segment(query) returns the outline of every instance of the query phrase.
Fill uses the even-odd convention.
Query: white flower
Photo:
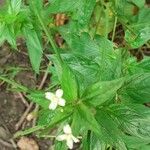
[[[63,129],[64,133],[65,134],[60,135],[55,138],[59,141],[67,140],[66,141],[67,146],[71,149],[73,148],[73,144],[75,141],[75,143],[79,142],[79,139],[78,139],[72,135],[72,131],[70,127],[70,125],[66,124],[68,125],[65,125]]]
[[[51,101],[50,106],[49,104],[49,109],[54,110],[55,110],[58,105],[61,106],[65,106],[65,99],[62,98],[63,94],[63,90],[62,89],[58,89],[55,94],[50,92],[46,92],[45,94],[45,98]]]

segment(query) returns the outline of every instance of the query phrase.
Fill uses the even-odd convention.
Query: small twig
[[[2,81],[0,84],[1,87],[5,82],[6,81]]]
[[[17,150],[17,146],[14,140],[12,139],[10,139],[10,141],[12,144],[13,148]]]
[[[47,78],[48,74],[48,71],[49,70],[47,69],[44,75],[40,84],[38,88],[38,90],[42,89]],[[48,69],[50,65],[51,65],[51,61],[48,66]]]
[[[26,100],[21,92],[18,92],[18,94],[22,101],[25,105],[27,107],[29,107],[29,104]]]
[[[15,129],[18,130],[22,124],[26,117],[30,111],[34,103],[32,101],[29,106],[21,117],[17,124],[15,125]]]
[[[0,138],[0,143],[5,146],[10,148],[14,148],[14,146],[12,144],[1,139]]]

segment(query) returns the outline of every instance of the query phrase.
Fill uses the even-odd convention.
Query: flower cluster
[[[54,110],[56,109],[58,105],[61,106],[65,106],[66,101],[64,101],[66,100],[62,98],[63,94],[63,90],[62,89],[58,89],[55,94],[51,92],[46,92],[45,95],[46,99],[50,100],[51,102],[49,106],[49,109]]]
[[[64,101],[66,100],[62,98],[63,94],[63,90],[61,89],[57,89],[59,90],[56,90],[55,94],[51,92],[46,92],[45,94],[45,98],[51,101],[50,102],[49,109],[51,110],[55,110],[59,104],[59,106],[65,106],[66,101]],[[60,141],[64,141],[65,140],[68,147],[71,149],[73,148],[73,144],[75,141],[75,143],[79,142],[79,139],[74,136],[73,136],[71,128],[69,124],[68,124],[64,126],[63,129],[64,134],[60,135],[56,137],[56,140]]]
[[[63,130],[64,134],[57,136],[56,140],[57,139],[59,141],[64,141],[65,140],[68,147],[71,149],[73,148],[73,144],[75,141],[75,143],[79,142],[79,139],[74,136],[73,136],[71,128],[69,124],[68,124],[64,126]]]

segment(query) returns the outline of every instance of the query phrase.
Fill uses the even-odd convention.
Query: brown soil
[[[27,53],[26,47],[23,41],[21,40],[19,41],[18,42],[18,47],[19,51],[13,50],[9,48],[11,47],[7,44],[4,44],[0,49],[0,74],[6,74],[10,79],[14,79],[18,82],[28,87],[33,88],[37,87],[37,80],[33,72],[32,71]],[[17,92],[11,91],[11,86],[7,84],[2,81],[0,81],[0,140],[2,140],[6,142],[10,142],[9,138],[13,136],[13,134],[17,132],[15,128],[16,123],[17,123],[24,112],[26,108],[25,104],[22,101]],[[51,144],[51,140],[40,140],[35,137],[31,135],[38,144],[40,148],[40,150],[48,150]],[[0,150],[14,150],[14,148],[13,147],[5,146],[0,141]],[[28,127],[31,127],[31,123],[26,121],[25,121],[21,127],[21,129]],[[14,141],[17,142],[18,139]],[[35,108],[33,107],[32,111]]]

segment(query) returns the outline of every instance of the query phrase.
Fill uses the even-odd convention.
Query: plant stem
[[[10,84],[13,86],[18,88],[24,92],[29,92],[30,90],[24,86],[21,85],[12,80],[7,79],[6,77],[0,76],[0,80],[1,80]]]
[[[112,43],[114,40],[115,34],[117,22],[117,18],[118,19],[116,15],[115,18],[114,25],[112,37]]]
[[[46,34],[49,41],[57,57],[61,64],[63,63],[62,59],[55,43],[56,42],[54,42],[52,37],[49,31],[42,18],[39,11],[37,9],[34,5],[34,3],[32,3],[33,7],[33,8],[38,19],[45,33]]]
[[[109,22],[109,18],[108,14],[109,14],[108,4],[104,5],[106,6],[105,15],[106,18],[105,27],[106,25],[105,30],[105,37],[108,38],[108,30]]]
[[[39,135],[36,137],[41,138],[56,138],[56,136],[50,135]]]

